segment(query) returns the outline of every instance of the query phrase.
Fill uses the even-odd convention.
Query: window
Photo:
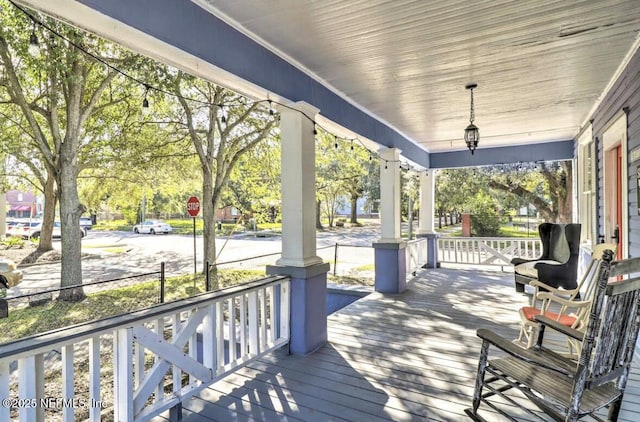
[[[596,187],[595,170],[596,160],[595,143],[592,137],[592,131],[590,126],[578,139],[578,205],[579,221],[582,225],[581,232],[581,238],[583,243],[593,244],[597,243],[596,228]]]

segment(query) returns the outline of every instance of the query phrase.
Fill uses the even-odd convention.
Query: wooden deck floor
[[[329,342],[317,352],[307,356],[289,356],[282,350],[271,354],[217,383],[183,404],[183,421],[201,421],[452,421],[467,420],[462,409],[469,407],[480,344],[475,332],[478,327],[488,327],[510,338],[516,337],[518,324],[517,308],[528,302],[529,296],[514,293],[512,275],[498,272],[483,272],[447,269],[424,270],[409,285],[408,291],[399,295],[382,295],[375,292],[328,317]],[[620,421],[640,421],[640,370],[636,367],[627,391]],[[490,413],[488,420],[501,420]]]

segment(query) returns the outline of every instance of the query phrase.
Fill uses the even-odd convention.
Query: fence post
[[[334,249],[334,262],[333,275],[336,276],[336,271],[338,259],[338,248],[339,244],[337,243],[336,242]]]
[[[6,299],[2,298],[0,298],[0,319],[3,318],[8,318],[9,314],[9,309],[8,302]]]
[[[164,303],[165,295],[165,263],[163,260],[160,265],[160,303]]]
[[[206,267],[205,284],[205,291],[210,291],[210,263],[207,259],[206,263]]]

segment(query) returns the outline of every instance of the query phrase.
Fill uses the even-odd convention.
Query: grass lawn
[[[123,287],[87,294],[86,299],[80,302],[51,301],[39,306],[30,306],[10,308],[8,318],[0,319],[0,344],[48,331],[75,324],[123,314],[159,303],[159,280],[141,282],[132,286]],[[165,302],[176,300],[204,292],[204,276],[200,274],[195,276],[191,275],[168,278],[165,285]],[[264,271],[238,270],[218,270],[218,284],[213,289],[223,288],[264,277]]]
[[[160,284],[158,280],[140,282],[132,286],[123,287],[87,294],[86,299],[80,302],[69,302],[54,300],[38,306],[10,307],[8,318],[0,319],[0,344],[52,330],[76,324],[123,314],[159,303],[159,290]],[[205,282],[203,274],[167,278],[165,285],[165,302],[172,301],[203,293]],[[223,288],[265,277],[263,270],[218,270],[218,284],[213,286],[214,290]],[[349,277],[338,277],[328,276],[331,283],[351,285],[372,285],[372,280]]]

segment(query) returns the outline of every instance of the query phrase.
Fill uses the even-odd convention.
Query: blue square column
[[[375,255],[375,291],[383,293],[398,293],[403,292],[406,288],[406,242],[397,242],[389,243],[377,242],[373,244]]]
[[[313,352],[324,345],[327,341],[327,313],[326,309],[327,291],[327,273],[330,267],[327,262],[306,267],[296,267],[272,265],[267,266],[267,275],[287,275],[291,277],[290,340],[290,353],[305,355]]]

